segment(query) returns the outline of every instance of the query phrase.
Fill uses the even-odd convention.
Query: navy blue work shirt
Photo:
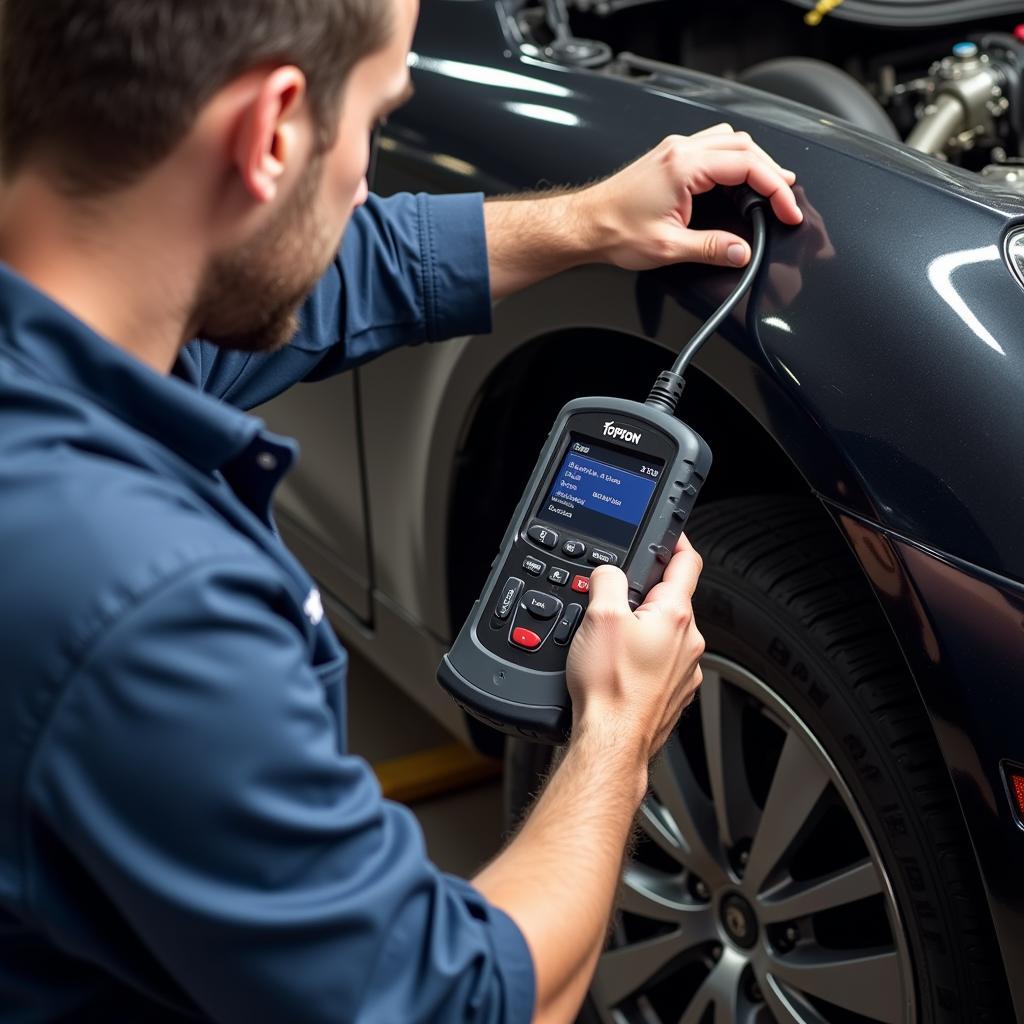
[[[270,499],[297,449],[239,409],[261,404],[297,381],[327,377],[396,346],[490,329],[490,299],[481,197],[402,196],[371,201],[355,215],[339,256],[303,309],[301,331],[290,347],[270,355],[229,354],[201,341],[188,345],[171,377],[156,373],[104,339],[6,268],[0,268],[0,1020],[285,1022],[527,1021],[534,1005],[531,956],[516,925],[465,882],[442,874],[427,858],[420,829],[410,811],[384,800],[368,764],[345,752],[343,684],[347,657],[321,614],[313,582],[274,533]]]

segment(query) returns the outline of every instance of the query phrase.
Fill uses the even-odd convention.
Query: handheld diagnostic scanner
[[[753,223],[752,257],[734,291],[681,352],[672,369],[661,373],[645,403],[609,397],[577,398],[560,411],[508,528],[481,595],[438,670],[438,681],[470,715],[497,729],[535,741],[563,742],[571,727],[571,703],[565,680],[566,659],[572,638],[586,612],[591,571],[606,563],[620,567],[627,576],[630,607],[635,609],[661,579],[712,465],[712,451],[700,436],[673,414],[684,387],[683,373],[704,341],[714,333],[753,283],[764,255],[766,227],[764,198],[744,188],[740,207]]]

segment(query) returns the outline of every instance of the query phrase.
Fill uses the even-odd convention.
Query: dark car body
[[[598,71],[574,70],[529,54],[507,9],[491,0],[430,0],[424,6],[412,60],[416,97],[384,130],[373,186],[376,190],[519,192],[551,184],[578,184],[609,173],[673,133],[689,134],[722,120],[748,132],[781,163],[797,172],[811,226],[795,230],[772,225],[765,268],[753,296],[700,354],[678,414],[710,441],[717,463],[703,500],[765,488],[815,494],[871,583],[917,686],[956,790],[977,859],[1018,1015],[1024,1020],[1024,832],[1007,791],[1005,766],[1024,762],[1024,294],[1008,252],[1014,227],[1024,223],[1024,196],[813,111],[711,76],[635,60]],[[317,433],[281,510],[282,528],[323,582],[342,635],[454,728],[465,727],[433,682],[433,669],[471,603],[548,427],[561,401],[592,391],[639,397],[734,282],[730,272],[682,265],[642,276],[593,265],[562,275],[497,305],[493,337],[401,353],[322,388],[324,398],[284,398],[266,410],[273,425],[299,434]],[[698,219],[726,221],[735,215],[713,194],[698,205]]]

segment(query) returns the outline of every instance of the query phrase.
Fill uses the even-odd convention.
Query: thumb
[[[608,611],[629,611],[627,578],[624,572],[616,567],[605,565],[597,567],[591,576],[588,609],[602,608]]]
[[[741,267],[746,265],[750,258],[750,248],[747,242],[739,236],[719,230],[696,230],[686,229],[680,240],[681,253],[679,259],[686,262],[696,262],[725,267]]]

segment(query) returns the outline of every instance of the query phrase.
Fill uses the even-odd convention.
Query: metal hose
[[[942,94],[937,97],[931,107],[931,112],[923,116],[906,140],[908,145],[922,152],[934,155],[942,155],[945,151],[949,140],[963,130],[966,126],[966,112],[961,103],[952,95]]]

